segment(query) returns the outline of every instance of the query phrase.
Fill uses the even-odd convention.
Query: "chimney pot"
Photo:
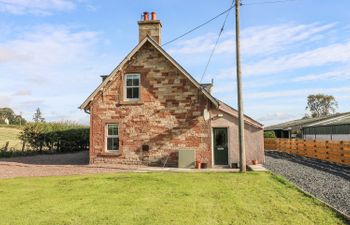
[[[148,21],[149,19],[149,13],[148,12],[144,12],[143,16],[144,20],[144,21]],[[153,18],[153,15],[152,16]]]
[[[152,20],[156,20],[156,12],[152,12],[151,15]]]
[[[143,20],[141,17],[141,21],[138,21],[139,29],[139,42],[141,42],[147,35],[149,36],[156,42],[160,45],[161,45],[161,33],[162,25],[160,21],[156,19],[156,13],[154,12],[149,12],[151,13],[145,12],[143,12]],[[151,18],[148,17],[150,16]]]

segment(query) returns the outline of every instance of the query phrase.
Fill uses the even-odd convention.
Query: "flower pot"
[[[257,165],[258,164],[258,160],[252,160],[252,164],[255,165]]]

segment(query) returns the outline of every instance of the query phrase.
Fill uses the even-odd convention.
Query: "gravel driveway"
[[[92,166],[88,165],[89,158],[88,157],[88,150],[83,152],[60,154],[55,154],[39,155],[22,157],[4,158],[0,158],[0,178],[26,177],[31,176],[55,176],[70,175],[85,174],[106,173],[126,171],[128,169],[119,167],[117,168],[106,165],[100,166]]]
[[[265,151],[266,161],[265,165],[267,169],[271,170],[272,172],[283,176],[304,190],[319,198],[345,214],[350,215],[350,167],[340,166],[314,159],[290,155],[286,153],[281,153],[273,151]]]

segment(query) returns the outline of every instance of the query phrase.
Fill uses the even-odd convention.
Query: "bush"
[[[275,133],[274,131],[264,131],[264,138],[276,138]]]
[[[74,151],[87,150],[89,145],[89,127],[80,125],[70,122],[51,123],[41,122],[37,122],[35,123],[27,123],[24,127],[22,133],[21,131],[20,139],[29,145],[32,149],[36,151],[65,152],[70,152]]]

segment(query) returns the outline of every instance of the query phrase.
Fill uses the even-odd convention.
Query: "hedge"
[[[64,152],[72,152],[76,151],[87,150],[89,145],[89,127],[70,122],[49,122],[51,123],[43,122],[38,122],[34,123],[27,123],[24,127],[22,133],[21,131],[20,139],[28,145],[35,151]]]
[[[275,133],[274,131],[264,131],[264,138],[276,138]]]

